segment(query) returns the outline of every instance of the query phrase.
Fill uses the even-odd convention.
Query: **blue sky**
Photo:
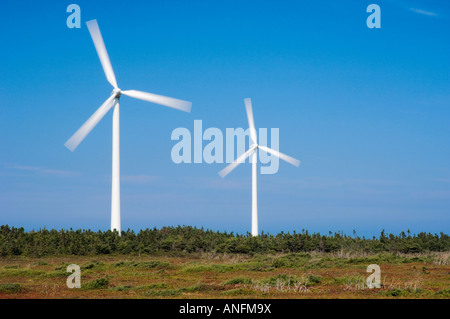
[[[165,1],[19,1],[3,3],[0,15],[2,46],[0,55],[0,223],[29,229],[54,228],[110,229],[111,140],[112,114],[108,114],[73,154],[62,145],[105,100],[112,90],[104,75],[85,22],[97,18],[120,87],[161,94],[194,102],[191,114],[124,97],[121,102],[122,229],[138,229],[175,225],[191,225],[210,229],[243,233],[251,229],[251,170],[249,164],[242,165],[224,179],[217,174],[226,164],[173,164],[170,155],[175,142],[169,139],[174,128],[183,127],[193,130],[194,120],[202,119],[204,128],[248,127],[243,98],[252,97],[256,127],[280,128],[280,150],[303,161],[299,169],[283,162],[277,175],[258,175],[259,229],[271,233],[307,229],[313,232],[343,231],[350,234],[354,228],[361,235],[378,235],[381,230],[397,233],[403,230],[449,233],[450,227],[450,40],[450,5],[442,1]],[[66,8],[71,2],[81,6],[82,29],[68,29]],[[368,29],[366,8],[372,2],[381,6],[381,29]]]

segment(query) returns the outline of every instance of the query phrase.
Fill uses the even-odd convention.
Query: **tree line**
[[[0,227],[0,256],[22,256],[37,257],[61,255],[67,255],[150,254],[169,252],[181,252],[185,253],[206,252],[239,254],[316,252],[324,252],[351,251],[369,253],[391,252],[410,253],[435,252],[450,251],[450,237],[442,232],[438,235],[424,232],[412,235],[409,231],[402,232],[398,235],[388,234],[383,230],[379,237],[365,238],[354,235],[350,236],[341,233],[334,233],[330,232],[326,235],[315,233],[311,234],[307,231],[288,233],[282,232],[276,235],[262,233],[259,237],[252,237],[250,233],[244,235],[224,232],[218,232],[187,226],[167,227],[142,230],[137,233],[131,230],[122,231],[121,236],[116,232],[107,231],[75,230],[49,230],[45,229],[27,232],[22,228],[16,228],[5,225]]]

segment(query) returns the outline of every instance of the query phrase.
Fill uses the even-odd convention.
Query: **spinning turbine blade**
[[[107,99],[93,115],[87,120],[69,140],[64,144],[69,150],[74,151],[78,146],[92,130],[111,108],[114,105],[115,95],[113,95]]]
[[[104,70],[106,76],[108,81],[114,88],[118,88],[116,79],[113,70],[106,48],[96,19],[90,21],[86,22],[88,28],[95,46],[97,52]]]
[[[121,93],[130,97],[166,106],[173,108],[190,113],[192,103],[190,102],[176,99],[159,95],[133,90],[129,90],[123,91]]]
[[[257,144],[256,130],[255,128],[253,115],[251,99],[249,98],[244,99],[248,119],[250,134],[250,136],[254,144]]]
[[[266,152],[274,155],[291,164],[297,167],[299,167],[300,163],[300,161],[296,159],[285,154],[279,152],[270,148],[263,146],[259,146],[260,149]]]
[[[249,150],[239,157],[232,163],[219,172],[219,175],[223,178],[227,175],[233,170],[240,164],[244,162],[246,158],[247,158],[253,154],[253,153],[257,148],[257,146],[255,146],[249,149]]]

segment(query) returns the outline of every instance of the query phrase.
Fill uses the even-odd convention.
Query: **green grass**
[[[225,285],[234,285],[243,284],[245,285],[252,284],[253,280],[251,278],[243,277],[237,277],[232,279],[231,279],[223,283]]]
[[[43,261],[37,261],[39,262],[35,262],[30,265],[34,266],[45,266],[49,265],[47,262]]]
[[[308,275],[307,280],[307,285],[310,286],[316,285],[321,283],[323,279],[321,276],[312,275]]]
[[[193,265],[189,265],[183,268],[183,272],[188,273],[208,272],[225,273],[242,269],[242,267],[238,265],[215,264],[214,264],[197,264]]]
[[[341,277],[333,278],[334,282],[341,285],[356,285],[365,284],[366,279],[360,275],[357,275],[353,276],[345,276]]]
[[[286,274],[278,274],[278,275],[267,278],[259,281],[258,283],[261,284],[267,284],[270,286],[281,286],[279,285],[288,286],[292,286],[297,283],[303,281],[302,279],[296,276],[294,276]]]
[[[164,289],[168,288],[167,284],[165,283],[155,283],[153,284],[140,286],[136,287],[136,290],[147,290],[160,289]]]
[[[222,287],[214,285],[202,283],[200,283],[195,285],[183,288],[180,288],[181,293],[182,292],[186,292],[190,293],[195,292],[201,292],[205,293],[206,292],[210,292],[219,290],[223,290]]]
[[[251,295],[255,293],[254,291],[250,289],[240,288],[235,288],[237,289],[233,289],[227,290],[222,292],[222,294],[226,296],[239,297]]]
[[[431,296],[436,294],[432,292],[432,291],[419,288],[414,289],[408,288],[409,289],[395,288],[397,289],[392,289],[385,291],[381,291],[380,294],[381,294],[388,297],[408,297],[406,298],[413,297],[417,297],[429,295]]]
[[[439,297],[450,298],[450,288],[446,288],[441,290],[440,290],[435,293],[435,295]]]
[[[173,289],[171,290],[149,290],[144,292],[143,295],[151,297],[175,297],[181,295],[182,292],[178,289]]]
[[[166,269],[170,268],[170,263],[168,262],[156,260],[151,260],[153,261],[136,262],[138,261],[123,261],[113,264],[112,267],[118,268],[125,268],[146,269]]]
[[[84,284],[82,284],[82,288],[88,290],[93,290],[104,289],[108,288],[109,284],[109,279],[107,278],[99,278],[101,279],[96,279],[91,281]]]
[[[128,291],[132,289],[133,289],[133,287],[129,285],[120,285],[122,286],[118,286],[110,289],[112,289],[118,291]]]
[[[0,295],[10,299],[6,294],[20,292],[20,298],[205,298],[369,298],[450,298],[450,281],[448,265],[445,261],[449,253],[419,255],[421,254],[407,255],[385,254],[365,255],[357,253],[315,253],[260,255],[199,253],[187,254],[182,257],[173,257],[161,254],[149,256],[98,256],[96,260],[88,256],[66,256],[37,259],[33,258],[0,258]],[[371,274],[366,271],[368,265],[378,261],[381,268],[381,288],[370,289],[365,286],[366,278]],[[69,264],[77,264],[81,266],[81,289],[67,289],[66,280],[69,275],[66,271]],[[15,289],[11,283],[19,284],[20,289]]]
[[[6,284],[0,284],[0,293],[12,294],[16,294],[21,292],[22,290],[22,288],[20,284],[16,283],[10,283]]]
[[[45,274],[45,271],[26,268],[15,268],[17,267],[12,268],[8,268],[4,267],[4,268],[0,270],[0,278],[19,277],[34,277],[39,276]]]

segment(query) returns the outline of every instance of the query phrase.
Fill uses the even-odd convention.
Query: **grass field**
[[[389,254],[366,255],[345,253],[305,253],[274,255],[180,254],[176,255],[134,256],[63,257],[31,258],[0,258],[0,298],[188,298],[368,298],[450,298],[450,253],[434,253],[413,255]],[[68,264],[78,264],[81,268],[81,289],[68,289],[65,281],[69,275],[66,271]],[[365,283],[369,275],[366,271],[369,264],[378,264],[381,269],[381,288],[369,289]]]

